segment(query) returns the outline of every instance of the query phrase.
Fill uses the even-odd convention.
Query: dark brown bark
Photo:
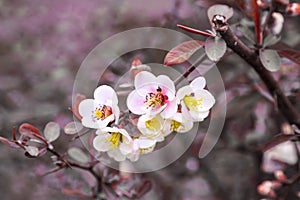
[[[282,114],[285,116],[289,123],[294,124],[300,127],[300,115],[296,109],[285,95],[281,89],[278,82],[274,78],[270,72],[263,66],[256,51],[252,50],[241,41],[233,32],[226,21],[214,20],[214,27],[220,34],[225,41],[228,47],[230,48],[250,65],[258,74],[263,81],[274,98],[276,98],[278,105],[278,107]]]

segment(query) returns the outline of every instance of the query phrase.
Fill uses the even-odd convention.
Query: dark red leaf
[[[139,198],[141,198],[143,196],[148,192],[151,190],[152,186],[152,184],[150,180],[144,180],[136,189],[136,195],[137,193],[136,197]]]
[[[278,53],[280,56],[285,57],[289,59],[297,64],[299,64],[300,66],[300,51],[295,51],[297,50],[288,49],[290,50],[279,50]]]
[[[34,139],[38,139],[46,143],[47,143],[46,139],[45,139],[36,127],[28,123],[23,123],[19,128],[19,133],[30,138]]]
[[[171,50],[166,56],[164,62],[165,65],[169,66],[182,63],[186,61],[198,50],[202,47],[204,46],[204,42],[195,40],[191,40],[193,41],[188,41],[181,44],[172,49]]]
[[[265,152],[273,147],[275,147],[277,145],[282,143],[293,139],[298,137],[299,139],[300,137],[300,135],[290,135],[280,134],[278,135],[277,135],[265,144],[264,145],[262,149],[263,152]]]
[[[192,28],[188,27],[183,25],[177,24],[177,27],[189,32],[201,35],[210,37],[211,36],[216,36],[212,34],[207,32]]]

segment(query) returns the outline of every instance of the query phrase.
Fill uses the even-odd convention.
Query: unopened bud
[[[279,170],[278,170],[274,172],[274,175],[277,180],[281,182],[285,182],[287,179],[287,178],[283,171]]]

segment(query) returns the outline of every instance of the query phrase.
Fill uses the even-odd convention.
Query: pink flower
[[[168,77],[164,75],[154,76],[151,72],[144,71],[137,74],[135,78],[134,84],[136,89],[130,93],[127,99],[127,105],[130,111],[135,114],[140,115],[147,114],[151,115],[155,115],[161,113],[162,117],[167,118],[173,115],[177,110],[177,106],[175,98],[175,86],[172,80]]]
[[[94,128],[97,129],[106,127],[110,122],[114,121],[118,122],[119,114],[120,112],[118,106],[117,107],[118,101],[117,96],[114,90],[114,89],[109,86],[105,85],[102,85],[97,88],[94,93],[94,99],[86,99],[81,102],[79,106],[79,112],[82,117],[82,122],[83,126],[90,128]]]

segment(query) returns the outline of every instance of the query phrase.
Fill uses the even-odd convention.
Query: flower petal
[[[121,143],[119,147],[121,152],[123,155],[127,155],[131,153],[132,153],[133,150],[131,142],[130,144],[128,143]]]
[[[169,100],[172,101],[174,99],[175,95],[176,92],[174,83],[168,76],[164,75],[159,75],[156,79],[156,83],[161,87],[163,94],[168,96]]]
[[[134,83],[136,90],[138,90],[138,93],[143,96],[148,94],[149,92],[148,88],[145,88],[145,86],[151,87],[153,91],[157,89],[156,78],[152,73],[145,71],[141,71],[143,72],[138,73],[135,78]]]
[[[183,133],[190,131],[193,127],[194,124],[193,121],[187,120],[183,120],[182,124],[183,122],[183,126],[181,129],[181,126],[178,130],[178,132]]]
[[[118,124],[120,114],[120,110],[118,106],[116,105],[118,104],[113,104],[112,106],[112,110],[114,117],[115,123]]]
[[[193,90],[200,90],[204,88],[206,84],[206,81],[204,77],[199,77],[195,79],[190,83],[190,87],[191,86]]]
[[[88,128],[96,129],[100,128],[100,127],[97,121],[92,118],[92,116],[88,117],[90,116],[85,116],[87,117],[83,117],[81,121],[82,125]]]
[[[101,104],[107,104],[107,101],[113,101],[116,105],[118,102],[117,96],[113,88],[107,85],[100,85],[94,92],[94,99]]]
[[[204,90],[196,90],[195,93],[195,98],[203,98],[202,103],[202,107],[197,110],[201,112],[203,111],[207,111],[212,108],[212,107],[215,103],[215,99],[209,91],[202,89]]]
[[[194,122],[195,121],[202,121],[206,118],[208,117],[209,113],[209,111],[200,112],[192,111],[193,110],[189,111],[189,113],[192,117]]]
[[[154,138],[160,134],[161,134],[161,130],[163,126],[164,121],[163,120],[161,116],[157,115],[155,116],[143,115],[140,117],[139,118],[137,126],[139,130],[140,130],[142,134],[148,137]]]
[[[183,117],[187,119],[188,120],[194,121],[193,117],[191,116],[190,112],[184,103],[181,104],[181,109]]]
[[[103,128],[107,126],[110,122],[114,120],[114,116],[112,113],[111,115],[102,120],[96,120],[97,125],[98,123],[98,128]]]
[[[80,102],[78,109],[79,113],[82,117],[86,117],[88,116],[92,117],[92,115],[94,108],[94,100],[92,99],[84,99],[84,100]]]
[[[109,137],[109,135],[107,134],[101,134],[97,136],[96,136],[93,141],[93,145],[96,150],[102,152],[108,152],[106,151],[110,150],[110,145],[111,145],[109,141],[108,143],[107,137]]]
[[[118,149],[120,148],[114,148],[116,149],[107,152],[108,156],[112,158],[113,158],[118,162],[124,161],[126,158],[126,156],[122,154],[120,150]]]
[[[147,71],[143,71],[139,73],[138,73],[135,78],[135,87],[136,89],[140,87],[143,87],[144,85],[148,85],[156,82],[156,78],[155,75]]]
[[[138,140],[139,148],[143,148],[144,149],[149,148],[155,146],[156,142],[156,140],[149,139],[144,137],[140,137],[140,138],[136,140]]]
[[[172,101],[168,102],[166,108],[161,112],[161,116],[166,119],[171,117],[172,116],[177,112],[178,108],[177,100],[175,99]]]
[[[127,100],[127,106],[130,111],[135,114],[140,115],[145,114],[147,111],[145,106],[144,105],[145,98],[139,95],[136,90],[134,90],[128,95]],[[142,73],[141,71],[140,73]]]
[[[185,86],[181,88],[177,91],[176,97],[178,100],[182,100],[186,95],[191,95],[189,94],[193,93],[193,89],[188,85],[189,86]]]

